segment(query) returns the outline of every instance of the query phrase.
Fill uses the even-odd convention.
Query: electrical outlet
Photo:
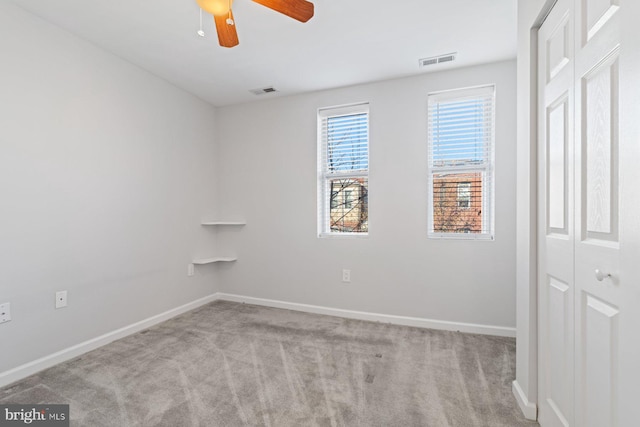
[[[351,282],[351,271],[348,269],[343,269],[342,274],[342,282],[348,283]]]
[[[190,263],[192,264],[188,264],[188,267],[187,274],[189,277],[194,276],[194,264]]]
[[[10,303],[2,303],[4,304],[0,304],[0,323],[4,323],[9,321],[11,320]]]
[[[67,291],[58,291],[56,293],[55,308],[57,309],[62,308],[67,306]]]

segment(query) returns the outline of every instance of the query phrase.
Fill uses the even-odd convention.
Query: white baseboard
[[[526,419],[536,421],[537,419],[537,407],[535,403],[530,402],[522,389],[516,379],[512,383],[512,391],[515,397],[519,407]]]
[[[436,320],[421,318],[391,315],[373,313],[341,309],[282,301],[250,297],[238,295],[222,293],[217,293],[217,299],[258,305],[333,316],[362,320],[375,321],[400,325],[434,329],[498,336],[515,337],[516,332],[516,328]]]
[[[217,294],[212,294],[154,316],[73,346],[17,367],[8,371],[0,373],[0,387],[5,386],[43,370],[105,345],[116,340],[138,332],[174,317],[218,299]]]

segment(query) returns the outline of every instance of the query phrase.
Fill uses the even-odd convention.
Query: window
[[[348,189],[344,189],[344,196],[345,200],[344,203],[344,207],[347,209],[352,209],[354,205],[354,195],[353,197],[354,189],[352,188]]]
[[[330,207],[331,209],[335,209],[337,208],[339,204],[338,200],[339,192],[332,189],[331,194],[330,203]]]
[[[457,204],[459,208],[469,208],[471,199],[471,182],[459,182],[457,188]]]
[[[493,215],[494,205],[494,138],[495,92],[494,86],[481,87],[434,93],[428,95],[428,155],[430,196],[429,201],[429,237],[453,237],[493,239],[494,219]]]
[[[341,107],[320,109],[318,115],[318,232],[319,236],[344,235],[366,235],[368,231],[368,188],[369,146],[369,114],[368,103]]]

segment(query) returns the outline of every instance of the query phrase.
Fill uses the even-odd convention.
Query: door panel
[[[619,0],[580,0],[580,7],[583,12],[583,30],[582,32],[583,44],[587,43],[600,29],[604,27],[607,22],[617,11],[619,7]]]
[[[568,131],[566,124],[568,119],[568,101],[565,93],[560,99],[549,107],[547,116],[549,133],[547,138],[548,144],[547,150],[548,156],[548,187],[547,191],[548,215],[548,233],[556,233],[566,235],[568,231],[567,228],[567,153],[568,143],[567,139]]]
[[[583,121],[584,125],[582,174],[583,178],[582,189],[584,224],[581,234],[583,240],[588,239],[618,241],[618,157],[618,81],[619,77],[617,55],[617,50],[583,78],[582,88],[583,96]]]
[[[553,31],[553,33],[548,36],[547,45],[547,83],[551,81],[570,61],[570,55],[572,39],[571,29],[568,24],[569,15],[565,14],[557,25]]]
[[[569,425],[564,415],[571,404],[572,385],[573,348],[572,350],[573,322],[571,307],[573,303],[572,293],[569,286],[561,281],[551,277],[549,280],[548,301],[547,305],[549,309],[547,321],[548,347],[549,367],[547,375],[547,401],[554,416],[562,425]]]
[[[584,362],[581,375],[586,392],[583,403],[583,414],[584,426],[593,427],[612,426],[616,425],[614,417],[617,397],[617,390],[614,383],[616,377],[618,337],[618,309],[587,293],[583,293],[583,305],[584,321],[582,327],[583,344],[580,357]]]

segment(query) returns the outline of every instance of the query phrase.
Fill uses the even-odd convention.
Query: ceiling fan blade
[[[314,16],[314,4],[305,0],[252,0],[255,2],[273,10],[281,13],[301,22],[306,22]]]
[[[238,45],[239,43],[237,32],[234,24],[227,23],[228,20],[231,20],[231,22],[235,22],[232,11],[230,9],[229,15],[219,16],[214,15],[214,19],[218,36],[219,44],[224,47],[230,48]]]

